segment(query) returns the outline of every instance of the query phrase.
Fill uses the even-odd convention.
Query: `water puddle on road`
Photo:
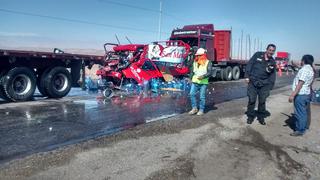
[[[118,96],[108,99],[102,98],[101,93],[93,93],[83,92],[77,89],[72,92],[72,96],[64,98],[61,100],[48,100],[34,101],[27,103],[17,103],[1,104],[0,113],[0,163],[5,162],[18,157],[22,157],[32,153],[51,150],[66,145],[71,144],[101,136],[111,134],[131,128],[141,124],[149,123],[169,118],[188,111],[190,107],[188,92],[180,92],[164,91],[158,94],[150,93],[146,95]],[[242,82],[241,81],[226,83],[213,83],[208,87],[206,107],[208,111],[213,110],[215,104],[246,96],[246,85]],[[291,79],[278,80],[278,87],[289,84]]]

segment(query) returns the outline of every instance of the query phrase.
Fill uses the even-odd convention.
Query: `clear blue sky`
[[[158,38],[159,0],[53,0],[30,0],[26,1],[16,0],[0,0],[0,47],[46,47],[75,48],[86,48],[101,49],[104,42],[116,42],[114,34],[118,35],[122,43],[126,43],[125,36],[129,37],[135,43],[147,43],[158,39]],[[217,29],[233,28],[233,39],[239,39],[242,29],[245,35],[250,34],[252,39],[257,38],[262,40],[264,46],[268,43],[275,43],[280,51],[289,51],[294,59],[300,59],[303,54],[310,53],[320,60],[320,49],[318,44],[320,40],[320,0],[205,0],[163,0],[162,39],[167,39],[171,30],[176,27],[180,27],[186,24],[213,23]],[[64,21],[34,16],[30,16],[5,12],[3,10],[28,13],[83,21],[104,25],[85,24],[69,21]],[[245,48],[245,38],[242,46]],[[108,25],[116,26],[120,28],[112,27]]]

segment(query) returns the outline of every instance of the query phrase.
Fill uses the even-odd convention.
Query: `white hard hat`
[[[196,53],[195,55],[202,55],[206,53],[206,50],[203,48],[199,48]]]

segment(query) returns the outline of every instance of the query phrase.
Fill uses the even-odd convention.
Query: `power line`
[[[158,40],[161,40],[161,28],[162,14],[162,1],[160,1],[160,6],[159,13],[160,11],[159,15],[159,19],[158,30]]]
[[[136,28],[128,27],[124,26],[120,26],[108,24],[99,23],[87,21],[76,19],[72,19],[61,17],[45,15],[33,13],[18,11],[13,10],[5,9],[0,8],[0,11],[3,12],[13,14],[17,14],[21,15],[37,17],[50,19],[62,21],[77,23],[84,24],[100,26],[112,28],[119,29],[124,29],[128,30],[144,32],[151,33],[157,33],[157,31],[152,31]],[[161,32],[164,34],[169,34],[171,33],[165,32]]]
[[[191,22],[184,19],[179,18],[171,14],[164,12],[162,12],[162,14],[168,17],[170,17],[178,21],[183,21],[189,23]]]
[[[99,0],[100,2],[112,4],[120,6],[132,8],[146,11],[157,13],[159,13],[159,10],[146,8],[132,5],[118,2],[107,0]]]
[[[108,0],[98,0],[101,2],[105,3],[112,4],[120,6],[127,7],[140,10],[156,13],[160,13],[160,11],[155,9],[151,9],[139,6],[129,5],[131,4],[121,3],[117,2]],[[188,21],[175,16],[176,15],[170,14],[172,13],[162,12],[163,15],[169,17],[170,17],[178,21],[181,21],[188,22]]]

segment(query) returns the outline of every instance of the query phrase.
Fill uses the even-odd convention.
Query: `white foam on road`
[[[146,118],[146,123],[148,123],[161,120],[165,119],[178,115],[177,113],[173,113],[175,114],[164,115],[154,118],[148,119],[150,118]]]

